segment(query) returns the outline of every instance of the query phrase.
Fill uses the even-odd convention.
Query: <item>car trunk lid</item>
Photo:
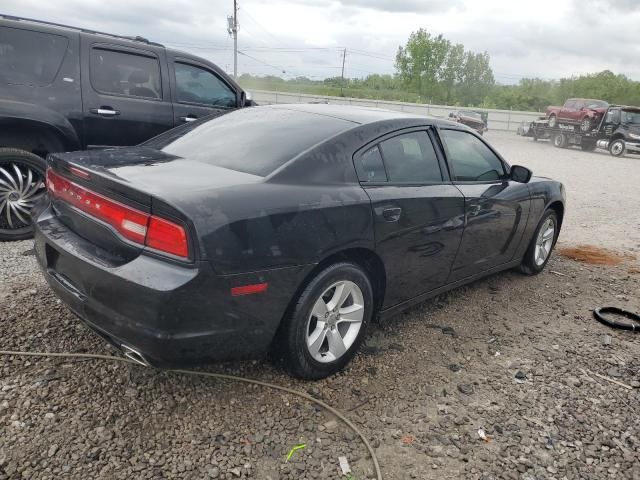
[[[125,261],[135,258],[146,246],[135,234],[106,222],[100,217],[104,211],[91,210],[93,201],[100,198],[115,202],[149,217],[158,217],[183,227],[191,239],[190,260],[194,259],[195,250],[193,241],[197,236],[192,220],[199,207],[194,198],[206,197],[206,192],[243,183],[259,181],[260,177],[215,166],[186,158],[178,157],[145,147],[132,147],[49,155],[49,163],[52,171],[77,186],[70,197],[63,198],[52,195],[55,210],[61,222],[74,232],[99,247],[117,255]],[[133,224],[138,221],[143,222],[144,218],[133,215],[131,219],[134,223],[125,223],[125,228],[144,229]],[[100,197],[91,197],[93,193]]]

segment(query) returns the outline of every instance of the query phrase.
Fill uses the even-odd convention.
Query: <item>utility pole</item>
[[[344,48],[343,53],[342,67],[341,76],[341,96],[345,96],[343,94],[344,76],[344,72],[346,56],[346,48]]]
[[[233,16],[228,16],[228,33],[233,36],[234,42],[234,66],[233,75],[236,80],[237,78],[237,67],[238,47],[237,40],[238,26],[237,15],[238,9],[237,4],[237,0],[234,0],[234,7]]]

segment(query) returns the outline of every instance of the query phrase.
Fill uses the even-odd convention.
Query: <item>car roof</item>
[[[283,109],[327,116],[361,125],[388,120],[414,119],[423,122],[427,119],[427,123],[434,124],[439,124],[456,125],[454,123],[434,118],[429,116],[406,112],[402,112],[371,107],[367,107],[352,105],[328,104],[279,104],[266,106],[266,108]]]
[[[81,33],[106,37],[134,43],[151,45],[159,47],[164,47],[162,44],[152,41],[140,36],[127,36],[114,34],[81,27],[79,27],[42,20],[4,14],[0,13],[0,20],[5,21],[16,26],[29,26],[30,28],[37,27],[50,33],[55,31],[69,33]]]
[[[570,98],[567,100],[578,100],[583,101],[598,102],[607,103],[606,101],[598,99],[575,97],[577,98]]]

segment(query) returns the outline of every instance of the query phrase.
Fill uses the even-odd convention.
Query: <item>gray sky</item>
[[[289,77],[304,75],[314,78],[339,75],[343,46],[348,49],[345,75],[359,78],[370,73],[394,73],[394,57],[399,45],[404,44],[412,31],[422,27],[435,34],[441,33],[450,40],[464,44],[467,49],[488,52],[497,82],[514,83],[523,76],[554,78],[609,69],[640,81],[640,43],[638,39],[640,20],[640,0],[538,0],[534,1],[482,0],[239,0],[239,47],[246,55],[240,55],[239,73],[272,74]],[[226,32],[226,16],[232,13],[232,0],[2,0],[1,12],[91,28],[126,35],[138,35],[207,57],[228,70],[232,69],[232,42]]]

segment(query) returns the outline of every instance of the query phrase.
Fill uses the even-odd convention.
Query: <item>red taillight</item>
[[[146,245],[152,248],[182,257],[188,257],[188,243],[186,233],[183,227],[171,222],[155,216],[151,216],[148,226],[146,238]]]
[[[146,213],[105,197],[70,181],[55,173],[52,169],[47,169],[47,188],[51,195],[72,205],[85,213],[110,225],[125,238],[139,244],[170,254],[185,258],[189,258],[187,234],[183,227],[167,220]]]

